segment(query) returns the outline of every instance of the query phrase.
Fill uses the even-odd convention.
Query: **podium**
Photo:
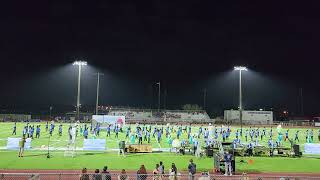
[[[152,145],[146,144],[126,144],[125,147],[125,152],[130,153],[151,153],[152,151]]]

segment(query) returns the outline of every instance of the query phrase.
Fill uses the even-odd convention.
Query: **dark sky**
[[[203,89],[207,87],[207,111],[221,113],[224,108],[236,108],[238,103],[238,74],[232,71],[234,65],[245,65],[251,70],[243,75],[243,84],[244,108],[249,109],[270,108],[287,109],[293,114],[300,114],[299,88],[302,88],[305,114],[316,115],[319,111],[320,90],[319,79],[319,44],[320,40],[319,5],[316,1],[277,1],[271,2],[253,1],[249,3],[242,1],[168,1],[134,1],[130,2],[97,0],[97,1],[52,2],[38,1],[10,1],[1,3],[0,54],[1,64],[0,77],[1,83],[0,103],[3,109],[42,109],[49,106],[75,105],[76,85],[76,69],[69,64],[76,59],[85,59],[89,65],[83,71],[81,103],[85,105],[95,105],[95,73],[99,71],[104,73],[101,82],[101,103],[111,105],[141,106],[157,108],[157,87],[154,82],[162,81],[162,95],[167,91],[166,106],[172,109],[180,108],[182,104],[189,103],[203,105]]]

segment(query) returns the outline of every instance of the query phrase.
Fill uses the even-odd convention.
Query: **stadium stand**
[[[157,110],[151,109],[147,109],[125,108],[119,108],[115,107],[117,108],[112,108],[104,111],[104,114],[112,115],[117,116],[125,116],[127,122],[141,122],[145,121],[158,122],[174,122],[195,123],[199,123],[206,122],[210,120],[210,118],[206,111],[195,111],[173,110],[161,110],[159,113]]]

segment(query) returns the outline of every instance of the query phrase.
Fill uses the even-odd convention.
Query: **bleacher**
[[[168,122],[175,123],[179,122],[188,123],[195,123],[208,122],[210,119],[209,115],[204,111],[195,111],[173,110],[161,110],[159,113],[158,110],[151,109],[147,109],[125,108],[113,108],[108,110],[109,111],[105,113],[109,115],[120,116],[125,116],[128,123],[132,122],[136,123],[137,122],[142,122],[146,123],[151,122],[160,122],[158,123],[164,122],[162,123]]]

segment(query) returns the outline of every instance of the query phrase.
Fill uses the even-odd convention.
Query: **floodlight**
[[[236,66],[235,65],[234,70],[243,71],[248,71],[247,67],[241,66]]]
[[[74,65],[81,66],[86,66],[87,64],[87,62],[85,61],[76,61],[72,64]]]

